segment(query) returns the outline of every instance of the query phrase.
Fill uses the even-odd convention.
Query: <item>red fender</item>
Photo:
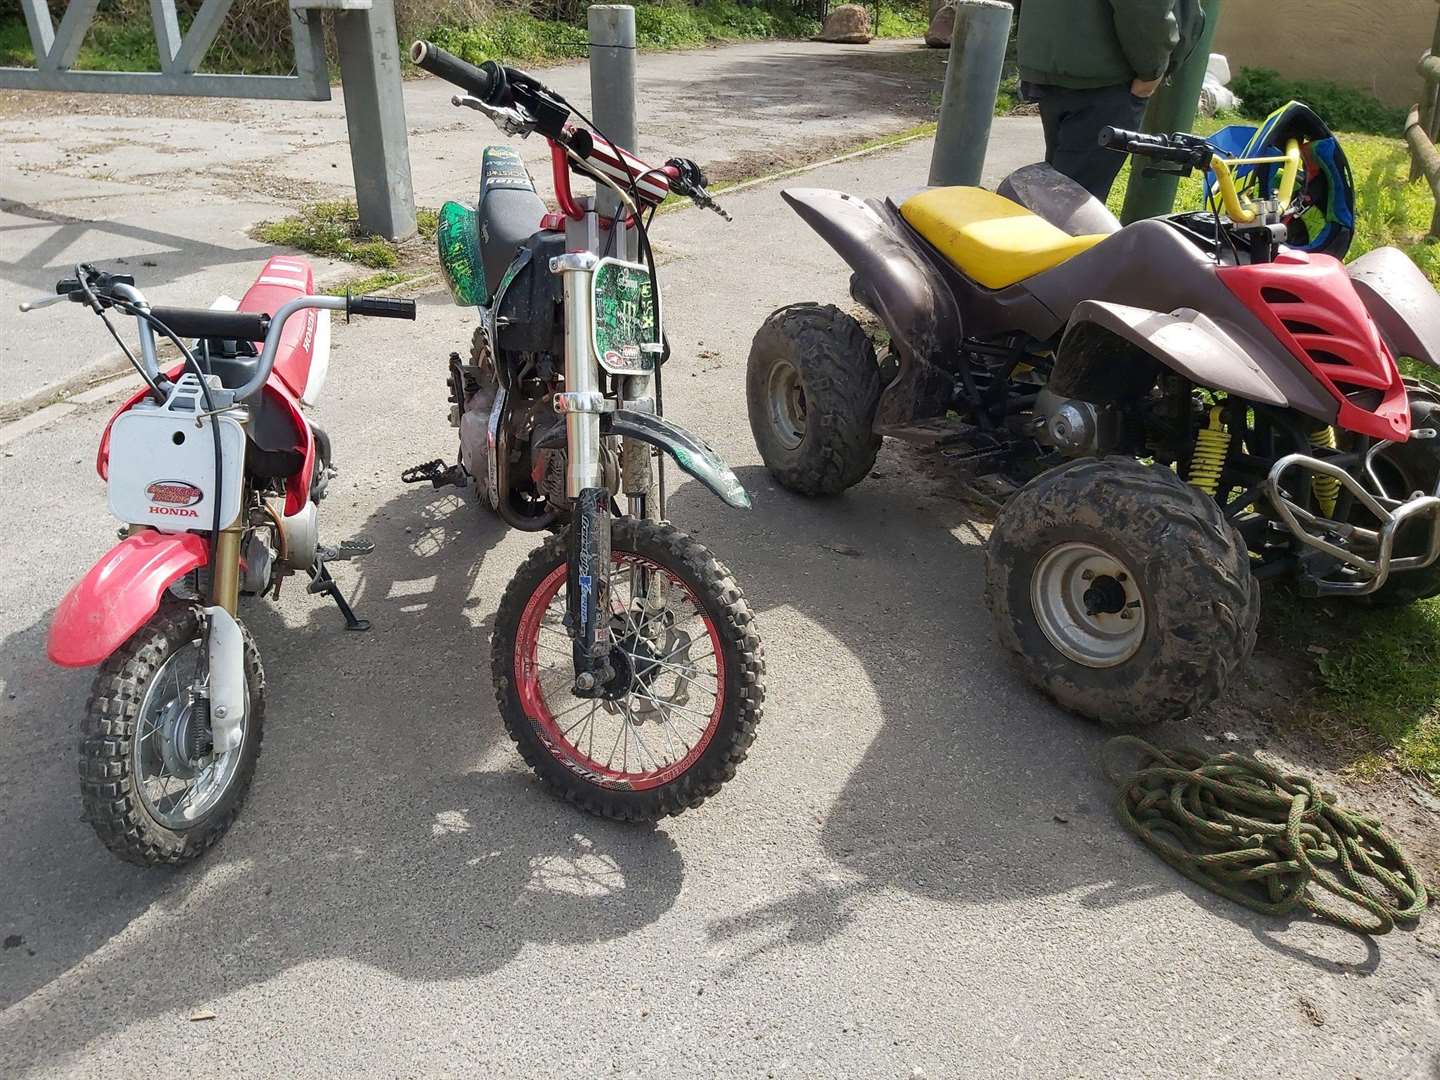
[[[148,529],[136,532],[106,553],[62,599],[52,621],[47,647],[49,659],[64,667],[83,667],[101,663],[152,618],[167,588],[181,577],[208,562],[207,538],[191,533],[163,533]]]

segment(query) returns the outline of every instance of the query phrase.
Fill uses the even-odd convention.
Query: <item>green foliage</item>
[[[1377,752],[1387,755],[1440,790],[1440,600],[1425,601],[1398,609],[1367,609],[1346,602],[1301,600],[1287,590],[1276,589],[1266,595],[1266,624],[1261,633],[1287,654],[1305,657],[1312,662],[1321,693],[1312,708],[1302,710],[1323,729],[1361,731],[1368,737],[1360,742],[1341,736],[1338,741],[1351,747],[1355,765],[1365,770],[1367,757]]]
[[[272,222],[261,222],[251,232],[261,242],[289,247],[319,255],[341,259],[379,270],[394,270],[400,262],[397,246],[391,242],[364,232],[359,225],[357,208],[353,202],[343,200],[309,204],[295,214]],[[417,225],[421,240],[433,240],[437,221],[436,210],[417,209]]]
[[[1232,88],[1242,100],[1242,111],[1248,117],[1262,119],[1278,108],[1293,100],[1307,104],[1323,118],[1332,129],[1383,135],[1401,135],[1406,110],[1386,105],[1364,91],[1332,82],[1319,80],[1291,80],[1270,69],[1244,68],[1232,82]]]
[[[880,6],[878,18],[874,19],[875,36],[882,38],[896,38],[923,37],[929,26],[928,5],[913,6],[906,4],[896,6]]]
[[[325,290],[326,295],[341,296],[349,294],[357,295],[373,293],[412,281],[420,275],[415,271],[379,271],[374,274],[347,279]]]
[[[818,29],[816,21],[780,4],[743,6],[731,0],[708,0],[699,6],[683,2],[636,4],[637,43],[640,48],[657,50],[702,47],[709,44],[752,39],[808,37]],[[432,33],[434,42],[474,64],[491,59],[522,63],[554,61],[586,56],[588,34],[584,25],[540,19],[524,13],[504,12],[487,21],[463,27],[438,26]]]

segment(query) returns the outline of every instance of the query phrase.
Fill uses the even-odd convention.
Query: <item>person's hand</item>
[[[1155,93],[1164,77],[1151,80],[1136,79],[1132,81],[1130,89],[1131,94],[1139,98],[1148,99]]]

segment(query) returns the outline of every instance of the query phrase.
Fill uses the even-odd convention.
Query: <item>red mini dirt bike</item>
[[[317,508],[334,473],[329,440],[303,413],[323,387],[328,364],[329,312],[414,319],[413,300],[314,295],[312,269],[299,259],[270,259],[242,300],[208,309],[152,308],[130,278],[81,264],[50,298],[21,306],[23,311],[65,300],[86,304],[104,320],[147,385],[122,405],[104,429],[97,461],[112,513],[124,523],[120,540],[67,594],[55,612],[47,649],[52,662],[69,667],[100,665],[84,716],[79,754],[84,814],[106,846],[122,859],[145,865],[182,863],[200,855],[230,827],[247,793],[261,748],[266,679],[256,645],[236,614],[239,595],[277,592],[282,578],[298,570],[309,574],[309,591],[332,597],[352,630],[367,629],[342,596],[326,564],[366,554],[373,545],[361,539],[326,548],[318,541]],[[108,321],[110,310],[135,317],[141,356],[132,355]],[[176,345],[184,362],[163,374],[157,363],[157,334]]]
[[[881,360],[860,324],[834,307],[797,303],[774,312],[754,338],[746,382],[751,425],[765,463],[784,485],[807,495],[836,494],[867,476],[884,435],[932,445],[955,464],[1024,483],[996,520],[987,549],[987,596],[999,639],[1034,683],[1077,713],[1126,725],[1186,716],[1220,695],[1253,648],[1259,616],[1258,578],[1287,575],[1307,593],[1399,605],[1440,592],[1440,388],[1402,377],[1397,356],[1440,367],[1440,296],[1398,249],[1378,249],[1351,263],[1292,247],[1294,223],[1314,204],[1303,130],[1272,154],[1230,159],[1201,137],[1106,130],[1103,144],[1176,170],[1211,174],[1212,209],[1121,225],[1101,204],[1045,164],[1022,168],[993,192],[969,187],[932,188],[899,200],[863,200],[825,190],[786,190],[785,199],[854,268],[850,293],[887,327],[890,343]],[[1279,180],[1247,197],[1237,174]]]

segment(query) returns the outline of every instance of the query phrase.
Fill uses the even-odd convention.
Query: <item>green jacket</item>
[[[1199,0],[1026,0],[1021,8],[1018,41],[1018,63],[1021,79],[1030,83],[1080,89],[1127,84],[1135,79],[1151,80],[1171,74],[1192,52],[1204,26],[1205,15]]]

